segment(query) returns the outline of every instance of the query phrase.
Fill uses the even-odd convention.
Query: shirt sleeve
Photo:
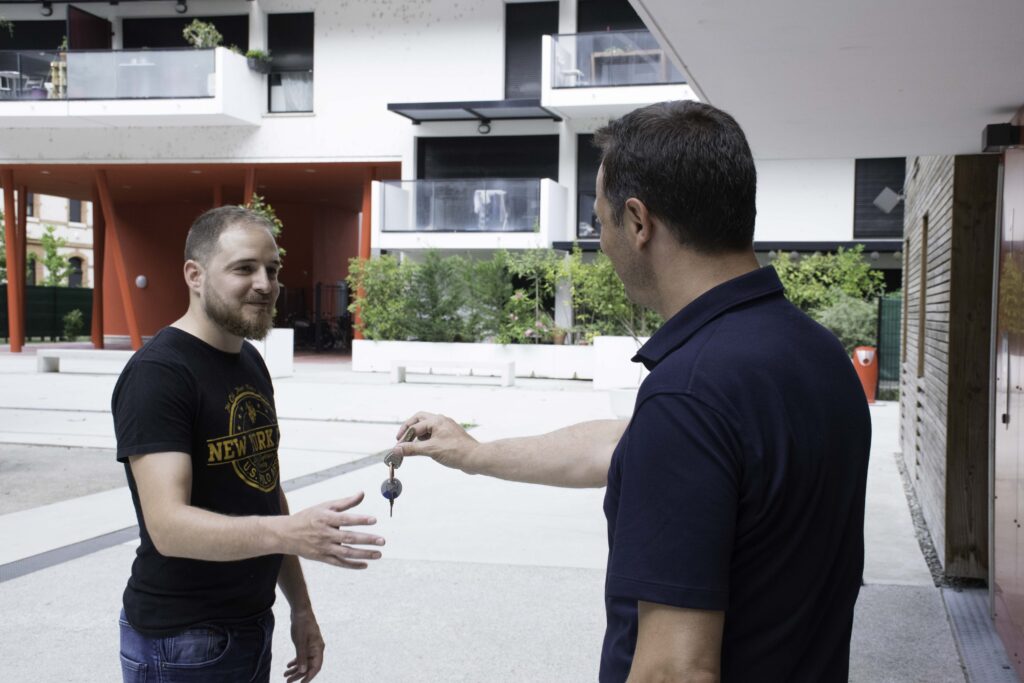
[[[196,413],[196,392],[189,374],[183,369],[161,362],[141,360],[130,365],[118,381],[112,397],[112,409],[117,447],[117,459],[124,462],[131,456],[167,451],[191,453],[193,426]]]
[[[740,468],[739,449],[734,432],[723,417],[690,395],[658,394],[641,401],[630,424],[620,462],[620,488],[614,536],[610,554],[606,593],[611,596],[687,608],[721,610],[727,608],[730,566],[739,497]]]

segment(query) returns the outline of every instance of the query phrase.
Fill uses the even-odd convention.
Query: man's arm
[[[365,560],[380,558],[380,551],[353,547],[363,545],[379,546],[384,544],[384,538],[341,528],[376,524],[374,517],[344,512],[362,502],[362,493],[309,508],[293,515],[273,516],[229,516],[194,507],[190,503],[192,470],[190,457],[186,453],[165,452],[130,457],[131,472],[135,481],[146,527],[156,548],[162,555],[212,561],[232,561],[273,554],[295,555],[347,568],[360,569],[367,567]]]
[[[725,612],[682,608],[642,601],[638,601],[639,622],[636,649],[627,683],[647,683],[669,681],[684,681],[696,683],[717,683],[720,679],[721,644]]]
[[[449,417],[421,412],[405,422],[398,433],[398,439],[410,428],[415,430],[417,440],[396,445],[394,453],[401,455],[427,455],[441,464],[472,474],[480,474],[513,481],[577,488],[605,486],[612,454],[628,423],[623,420],[603,420],[580,423],[541,435],[506,439],[480,443]]]
[[[296,651],[296,657],[289,661],[284,675],[288,683],[300,680],[304,683],[312,680],[322,668],[325,644],[312,608],[306,584],[298,557],[291,555],[284,555],[278,578],[278,585],[288,602],[291,610],[291,635]],[[290,511],[283,489],[279,487],[279,496],[283,515],[289,515]]]

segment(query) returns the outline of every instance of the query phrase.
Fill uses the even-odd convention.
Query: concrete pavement
[[[386,471],[380,464],[358,466],[361,459],[391,444],[399,422],[420,408],[448,413],[483,440],[547,430],[586,419],[612,417],[609,392],[595,391],[589,382],[521,379],[509,389],[478,378],[413,377],[409,384],[389,385],[386,375],[352,373],[345,363],[297,363],[295,377],[275,381],[281,432],[282,479],[294,482],[288,498],[293,509],[363,490],[368,494],[362,508],[378,516],[377,531],[386,537],[385,558],[361,573],[304,561],[307,580],[328,646],[323,681],[594,681],[603,631],[603,576],[606,542],[601,490],[564,490],[467,476],[421,460],[407,460],[399,472],[405,488],[391,519],[377,491]],[[51,502],[0,515],[0,680],[118,681],[116,615],[136,540],[106,546],[93,540],[136,523],[123,485],[82,495],[59,487],[71,474],[66,467],[35,481]],[[962,661],[941,590],[935,587],[918,546],[896,464],[898,405],[880,403],[872,407],[874,435],[868,485],[865,584],[857,609],[851,657],[851,681],[965,681]],[[79,445],[104,452],[114,445],[108,406],[114,374],[35,373],[33,358],[0,353],[0,475],[6,451],[52,445],[73,459]],[[291,656],[284,599],[275,608],[279,624],[274,650],[276,679]],[[5,580],[4,568],[21,568],[18,577]],[[0,493],[14,481],[0,476]],[[119,469],[110,450],[110,471]]]

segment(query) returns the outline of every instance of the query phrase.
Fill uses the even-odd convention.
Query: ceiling
[[[256,168],[256,191],[273,204],[309,204],[330,205],[358,212],[361,207],[364,178],[368,168],[377,167],[382,178],[399,178],[399,163],[363,164],[345,163],[257,164],[226,164],[178,163],[174,164],[50,164],[18,165],[14,167],[14,187],[26,186],[30,192],[87,200],[91,200],[97,170],[102,169],[106,172],[114,204],[142,202],[146,203],[175,202],[209,205],[213,198],[215,187],[220,186],[224,203],[236,203],[242,200],[246,168]]]
[[[757,158],[860,158],[969,153],[980,153],[982,132],[987,123],[1007,123],[1024,103],[1024,0],[730,0],[631,0],[636,10],[685,71],[700,99],[732,113],[744,128]]]

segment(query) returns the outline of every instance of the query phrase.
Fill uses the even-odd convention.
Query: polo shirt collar
[[[650,371],[671,352],[683,344],[701,328],[727,310],[756,299],[783,293],[783,286],[774,268],[768,265],[725,282],[709,290],[689,304],[662,325],[632,358],[632,362],[642,362]]]

